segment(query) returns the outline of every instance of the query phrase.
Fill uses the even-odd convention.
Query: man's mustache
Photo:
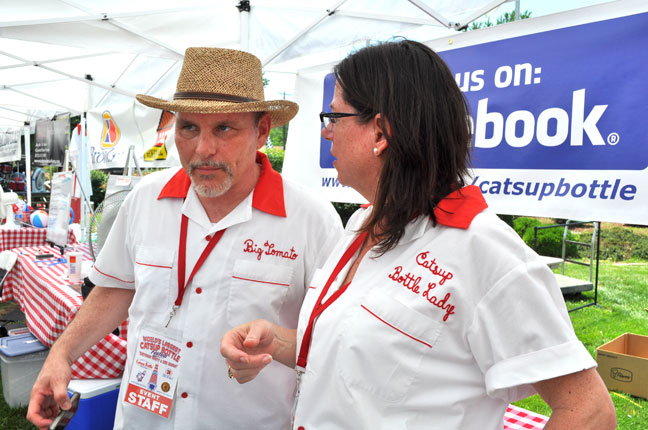
[[[204,167],[221,169],[225,171],[228,175],[232,174],[230,167],[227,163],[223,162],[209,161],[194,161],[189,164],[190,174],[196,169]]]

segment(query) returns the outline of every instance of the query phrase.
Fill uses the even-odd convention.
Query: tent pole
[[[182,56],[182,53],[177,51],[175,48],[147,35],[140,31],[116,19],[116,17],[111,14],[105,13],[101,13],[99,18],[101,22],[106,22],[111,25],[133,34],[143,39],[153,43],[177,55]],[[63,3],[80,10],[88,14],[92,15],[93,11],[81,3],[69,0],[61,0]]]
[[[57,106],[63,108],[63,109],[75,114],[80,114],[77,110],[70,108],[40,97],[21,91],[17,90],[14,88],[6,86],[3,87],[3,88],[17,93],[25,96],[28,97],[48,103],[54,106]]]
[[[249,0],[241,0],[236,6],[239,11],[240,23],[240,49],[244,51],[249,51],[249,19],[251,7]]]
[[[82,78],[45,65],[36,61],[29,61],[21,57],[2,51],[1,53],[13,59],[26,63],[30,63],[31,65],[71,79],[83,82],[87,84],[95,86],[124,95],[128,97],[134,98],[136,94],[118,88],[113,86],[98,83],[88,79],[85,77]],[[4,85],[3,88],[19,92],[19,91],[11,87]],[[81,113],[73,109],[66,109],[77,114]],[[29,94],[21,93],[27,95]]]
[[[452,23],[440,14],[433,9],[428,6],[427,4],[420,0],[408,0],[410,3],[418,8],[426,14],[438,22],[445,27],[450,28],[452,27],[453,23]]]
[[[178,61],[177,61],[171,65],[164,74],[161,75],[155,83],[145,90],[144,94],[149,94],[163,79],[167,77],[172,70],[178,65]],[[96,107],[99,105],[97,104],[94,106]]]
[[[114,52],[100,52],[98,53],[68,57],[64,57],[45,60],[38,61],[39,64],[44,64],[60,62],[77,60],[106,55],[114,54]],[[17,64],[4,66],[0,67],[0,70],[9,69],[13,69],[21,67],[29,67],[34,66],[34,63],[29,61],[24,61],[23,64]],[[6,51],[0,51],[4,55]],[[2,28],[1,24],[0,28]]]
[[[31,170],[30,135],[30,123],[25,123],[24,133],[25,147],[25,163],[26,175],[27,197],[27,205],[31,206],[32,201],[31,196],[32,189],[31,174]]]
[[[268,57],[261,61],[264,67],[269,64],[277,57],[287,49],[304,35],[317,26],[323,21],[327,18],[334,15],[339,7],[343,5],[347,0],[339,0],[334,6],[327,10],[308,25],[292,38],[284,44],[272,54]]]
[[[86,189],[89,189],[89,195],[92,195],[91,178],[88,178],[89,170],[87,166],[87,147],[86,124],[86,113],[84,112],[81,116],[80,126],[81,130],[79,154],[79,168],[81,175],[77,174],[77,178],[81,177],[79,181],[82,192]],[[88,212],[92,212],[91,204],[89,200],[89,196],[84,196],[80,209],[80,219],[81,233],[82,237],[86,237],[86,232],[88,225]]]
[[[41,117],[31,114],[17,110],[5,107],[6,106],[0,106],[0,110],[1,109],[9,111],[20,114],[27,117],[39,119],[46,119],[45,117]]]
[[[113,82],[112,87],[116,86],[118,81],[123,77],[126,72],[131,66],[139,56],[139,54],[136,54],[133,58],[128,65]],[[112,91],[106,91],[103,96],[96,105],[100,105],[111,92]],[[88,88],[88,93],[90,93],[90,88]],[[88,77],[88,75],[86,75],[86,80]]]
[[[509,0],[493,0],[488,4],[483,7],[471,15],[465,18],[461,22],[453,24],[453,27],[458,30],[467,26],[474,21],[508,1]]]
[[[64,0],[59,0],[69,6],[79,9],[88,14],[83,16],[66,16],[51,18],[10,21],[0,22],[0,28],[23,26],[31,26],[57,24],[65,24],[81,22],[96,21],[98,22],[111,19],[135,18],[161,14],[171,14],[181,12],[206,10],[215,8],[211,5],[199,6],[181,7],[158,9],[149,10],[145,9],[131,12],[107,13],[96,13],[75,2]]]

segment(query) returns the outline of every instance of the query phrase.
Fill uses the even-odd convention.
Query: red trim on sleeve
[[[134,284],[134,281],[126,281],[111,275],[107,274],[103,272],[97,268],[96,264],[95,263],[94,269],[101,274],[105,276],[116,280],[125,283]]]
[[[452,192],[441,201],[433,211],[439,224],[456,228],[467,229],[470,225],[475,216],[488,207],[488,206],[479,188],[473,185],[469,185],[459,190]]]
[[[266,155],[257,151],[256,158],[256,162],[261,164],[261,172],[253,193],[252,207],[272,215],[286,217],[285,203],[284,199],[283,182],[281,175],[273,169]],[[165,184],[158,196],[158,200],[165,198],[186,198],[189,189],[191,184],[191,180],[186,171],[182,168]]]

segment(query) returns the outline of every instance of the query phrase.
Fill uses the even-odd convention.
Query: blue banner
[[[473,164],[475,168],[520,169],[618,170],[642,170],[648,167],[648,151],[645,146],[648,135],[648,82],[646,78],[648,71],[648,13],[629,16],[533,34],[447,51],[440,53],[449,65],[468,100],[472,111],[474,138]]]
[[[472,41],[482,34],[488,41],[439,52],[449,66],[470,107],[473,132],[472,175],[468,182],[479,187],[491,208],[498,213],[584,220],[594,220],[648,225],[648,61],[648,13],[644,7],[637,13],[596,21],[607,13],[602,7],[588,23],[557,28],[547,19],[511,24],[513,31],[495,27],[455,36],[454,42]],[[320,180],[319,187],[335,201],[351,201],[337,180],[330,151],[332,143],[320,138],[319,154]],[[329,113],[335,85],[334,76],[327,71],[318,79],[322,110]],[[448,39],[428,42],[437,47],[447,46]],[[493,40],[516,31],[518,36]]]
[[[330,73],[325,76],[323,84],[322,112],[331,112],[330,104],[332,101],[334,93],[335,82],[335,78],[334,74]],[[334,168],[333,163],[336,159],[331,154],[331,142],[320,136],[320,155],[319,159],[321,168]]]

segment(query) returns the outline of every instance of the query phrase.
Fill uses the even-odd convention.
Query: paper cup
[[[67,254],[68,266],[68,278],[71,283],[81,283],[82,263],[82,253],[78,252],[71,252]]]

